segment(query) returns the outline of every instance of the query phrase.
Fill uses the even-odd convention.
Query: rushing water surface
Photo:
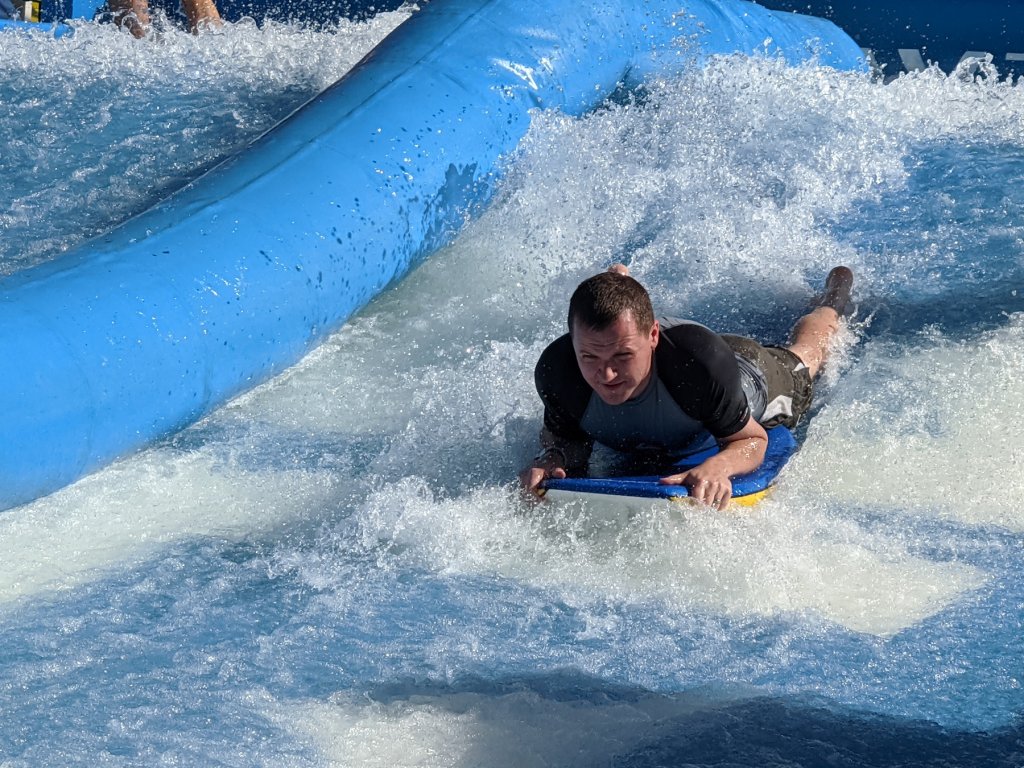
[[[182,433],[49,497],[0,515],[0,765],[474,766],[837,765],[1021,765],[1024,700],[1024,443],[1019,430],[1024,380],[1024,89],[929,71],[882,86],[863,76],[729,58],[581,119],[539,112],[491,209],[448,248],[373,303],[298,366]],[[714,327],[780,342],[834,263],[856,269],[858,311],[821,383],[802,447],[770,499],[751,511],[719,513],[662,505],[607,525],[581,506],[531,508],[518,500],[511,479],[533,453],[540,416],[531,369],[544,344],[561,332],[567,296],[580,279],[616,260],[627,261],[665,313],[691,316]],[[158,40],[136,41],[109,28],[83,24],[70,40],[0,35],[0,269],[6,274],[50,258],[138,212],[250,140],[337,78],[409,13],[405,10],[322,31],[240,24],[196,37],[168,30]]]

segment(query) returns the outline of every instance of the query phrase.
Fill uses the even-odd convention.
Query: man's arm
[[[661,478],[663,484],[686,485],[692,498],[721,510],[725,508],[732,496],[732,477],[754,471],[763,463],[767,447],[767,433],[761,425],[751,417],[739,432],[724,438],[719,438],[720,452],[689,471]]]
[[[580,427],[580,421],[592,393],[579,370],[569,334],[565,334],[547,347],[540,358],[534,372],[536,389],[544,406],[543,427],[540,434],[541,451],[519,475],[521,485],[527,492],[541,496],[540,485],[548,477],[565,477],[568,472],[581,472],[586,466],[594,443]]]

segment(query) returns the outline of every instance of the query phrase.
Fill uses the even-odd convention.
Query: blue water
[[[931,71],[884,86],[855,75],[728,59],[582,119],[538,113],[493,207],[456,242],[371,305],[300,365],[173,438],[47,498],[0,514],[0,766],[68,765],[639,766],[673,765],[1023,765],[1024,443],[1014,429],[1024,397],[1024,192],[1024,92],[1003,82],[967,82]],[[631,518],[606,523],[586,506],[528,508],[516,498],[510,479],[534,451],[540,413],[530,374],[539,351],[562,327],[566,297],[580,277],[625,259],[665,312],[780,341],[833,264],[845,261],[857,271],[857,310],[823,379],[802,448],[773,497],[750,512],[719,514],[655,505]],[[345,71],[403,16],[401,12],[326,31],[240,25],[197,38],[171,32],[152,44],[87,25],[69,42],[0,39],[0,60],[17,63],[0,78],[0,264],[6,273],[47,259],[138,211],[247,142]]]

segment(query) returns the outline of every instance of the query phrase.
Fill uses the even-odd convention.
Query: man
[[[621,264],[581,283],[571,298],[568,317],[569,333],[552,343],[542,355],[535,370],[536,387],[545,407],[541,452],[519,476],[524,489],[538,495],[542,481],[584,471],[595,441],[629,454],[652,452],[667,454],[690,452],[717,441],[720,451],[692,470],[662,478],[663,483],[685,485],[694,499],[723,510],[732,496],[731,478],[755,470],[763,461],[767,444],[766,426],[795,426],[812,401],[812,382],[820,370],[849,300],[854,274],[844,266],[830,271],[824,293],[817,306],[795,325],[789,347],[766,347],[743,337],[716,334],[698,323],[668,320],[663,327],[655,317],[648,293]]]

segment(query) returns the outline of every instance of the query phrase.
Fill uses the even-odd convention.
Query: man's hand
[[[678,485],[685,485],[689,491],[690,497],[709,506],[722,510],[727,506],[732,496],[732,484],[729,475],[708,467],[706,462],[686,472],[660,478],[661,484]]]
[[[550,478],[562,479],[567,476],[565,469],[557,464],[544,462],[539,464],[535,464],[522,470],[519,475],[519,481],[524,492],[537,498],[543,497],[543,490],[540,486],[543,481]]]
[[[735,434],[720,440],[720,452],[698,466],[685,472],[661,478],[660,483],[674,485],[686,485],[693,499],[721,510],[727,506],[732,496],[732,477],[751,472],[759,466],[764,458],[767,446],[767,432],[751,417],[745,426]]]

